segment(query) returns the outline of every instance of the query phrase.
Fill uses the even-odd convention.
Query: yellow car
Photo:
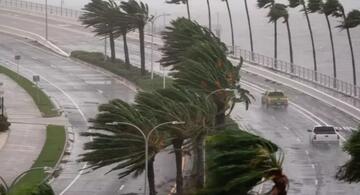
[[[286,108],[288,105],[288,98],[282,91],[278,91],[274,90],[276,91],[265,91],[267,92],[263,93],[262,100],[261,98],[262,105],[266,106],[267,109],[270,106],[280,106]]]

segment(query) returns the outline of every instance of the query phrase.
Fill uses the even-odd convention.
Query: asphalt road
[[[84,163],[77,163],[78,155],[84,152],[82,148],[83,144],[90,139],[79,136],[80,132],[87,131],[88,127],[87,120],[95,116],[97,112],[98,105],[116,97],[129,102],[133,101],[135,92],[132,88],[127,87],[122,80],[115,76],[95,69],[87,65],[75,62],[67,58],[59,56],[51,52],[34,46],[27,40],[18,40],[8,35],[0,34],[0,49],[1,63],[15,70],[17,69],[13,59],[14,55],[14,50],[23,57],[20,61],[20,73],[30,79],[35,75],[40,75],[41,80],[40,86],[62,109],[69,120],[72,129],[75,134],[75,140],[71,146],[70,155],[65,158],[64,168],[61,174],[52,184],[56,192],[61,194],[65,188],[67,190],[65,194],[74,194],[78,195],[85,194],[113,194],[121,188],[121,193],[142,192],[143,180],[141,175],[136,179],[129,177],[119,180],[117,178],[116,172],[105,175],[105,173],[109,171],[109,167],[79,176],[80,169],[84,167]],[[174,163],[172,163],[172,155],[169,155],[165,152],[158,156],[156,160],[157,186],[165,191],[170,191],[171,182],[174,175]]]
[[[143,180],[141,176],[136,179],[130,177],[120,180],[116,179],[116,173],[105,174],[111,167],[106,168],[78,177],[78,172],[83,165],[75,162],[78,154],[82,153],[82,144],[88,140],[78,136],[79,132],[86,131],[87,127],[86,119],[92,117],[96,114],[96,108],[98,104],[114,97],[118,97],[128,101],[132,100],[134,92],[122,84],[121,80],[95,70],[89,67],[41,50],[36,49],[25,43],[17,41],[8,36],[1,35],[1,56],[11,62],[16,51],[24,57],[20,63],[27,69],[21,68],[20,72],[30,77],[35,73],[40,75],[50,82],[42,81],[41,85],[48,94],[52,96],[65,111],[75,132],[75,141],[72,147],[71,154],[63,172],[53,184],[56,191],[60,193],[67,188],[66,194],[124,194],[132,192],[141,193]],[[309,135],[306,130],[317,124],[329,124],[342,127],[355,126],[359,123],[347,115],[306,95],[275,83],[270,83],[259,77],[252,75],[248,76],[244,75],[243,79],[264,88],[282,88],[296,104],[305,108],[301,109],[295,106],[290,106],[287,111],[277,110],[263,110],[258,100],[251,106],[250,110],[245,112],[241,106],[237,107],[233,113],[234,119],[240,121],[242,125],[251,131],[270,139],[281,146],[286,153],[285,170],[291,181],[290,194],[355,194],[359,190],[355,185],[343,184],[334,179],[336,168],[348,158],[337,144],[330,144],[310,145],[309,140]],[[91,33],[82,30],[77,26],[70,24],[51,21],[50,26],[50,36],[52,41],[67,51],[75,49],[83,49],[101,51],[103,42],[93,37]],[[37,33],[42,34],[43,28],[39,26],[42,22],[16,14],[1,12],[0,22]],[[174,175],[171,165],[165,166],[159,163],[170,162],[171,156],[161,154],[158,161],[156,173],[161,176],[157,178],[158,186],[163,186],[162,190],[170,187],[166,184],[171,178],[164,175]],[[133,63],[138,64],[137,42],[130,43]],[[261,88],[250,85],[251,91],[259,99]],[[349,132],[343,131],[341,135],[345,138],[349,137]],[[122,47],[118,46],[118,53],[120,56]],[[155,60],[160,57],[157,52]]]
[[[302,194],[331,195],[346,194],[351,195],[356,194],[360,190],[360,186],[356,184],[350,184],[339,182],[334,178],[337,167],[343,164],[349,158],[341,149],[342,140],[340,144],[334,143],[322,143],[312,144],[307,129],[311,129],[314,125],[332,125],[338,127],[356,127],[358,122],[345,114],[311,97],[288,88],[280,84],[268,81],[256,76],[243,75],[243,79],[247,80],[241,84],[250,90],[256,99],[250,107],[249,111],[245,111],[244,106],[236,106],[232,115],[235,120],[246,129],[256,134],[271,140],[282,148],[285,153],[284,171],[290,179],[290,183],[289,194]],[[267,109],[261,106],[261,94],[264,90],[273,89],[283,90],[289,96],[291,103],[287,109],[273,108]],[[344,129],[339,132],[344,139],[347,139],[351,133]],[[264,191],[270,188],[270,183],[266,183],[264,187]]]

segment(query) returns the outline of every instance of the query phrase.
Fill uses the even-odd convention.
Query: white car
[[[328,142],[332,142],[336,141],[337,143],[340,139],[340,137],[337,133],[337,129],[336,131],[335,128],[331,126],[316,126],[312,129],[314,130],[307,130],[312,133],[311,134],[310,138],[311,142],[322,142],[320,141]]]

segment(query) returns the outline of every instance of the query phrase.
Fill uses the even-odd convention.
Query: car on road
[[[313,143],[314,142],[337,142],[340,140],[340,136],[337,134],[337,130],[332,126],[316,126],[311,130],[309,130],[307,131],[311,133],[310,137],[310,141]]]
[[[288,98],[284,93],[284,92],[276,90],[272,90],[274,91],[266,91],[263,95],[261,99],[262,105],[267,107],[265,108],[267,108],[271,106],[278,106],[285,107],[285,109],[288,105]]]

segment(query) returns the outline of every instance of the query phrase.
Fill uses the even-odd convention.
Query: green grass
[[[0,66],[0,73],[2,73],[6,75],[16,82],[19,86],[20,86],[30,95],[37,106],[44,117],[52,117],[57,116],[59,115],[54,105],[51,101],[49,97],[40,89],[36,87],[34,83],[25,78],[13,71],[3,66]]]
[[[66,137],[65,132],[65,128],[62,126],[49,125],[47,128],[46,141],[41,152],[39,156],[35,162],[32,167],[45,167],[43,166],[51,167],[55,167],[56,163],[57,163],[59,158],[61,157],[65,142]],[[19,182],[15,185],[10,194],[13,195],[28,195],[34,187],[44,180],[47,175],[43,170],[34,170],[25,175]]]
[[[125,64],[122,60],[116,58],[115,62],[111,62],[110,60],[104,61],[104,57],[105,57],[103,53],[96,52],[76,51],[71,52],[71,57],[81,60],[88,63],[105,69],[126,79],[134,83],[140,88],[145,91],[150,91],[162,88],[163,86],[163,78],[158,75],[154,75],[154,79],[152,81],[150,72],[146,71],[145,76],[141,76],[141,72],[140,68],[130,65]],[[172,79],[166,77],[166,87],[171,86],[172,84]]]

